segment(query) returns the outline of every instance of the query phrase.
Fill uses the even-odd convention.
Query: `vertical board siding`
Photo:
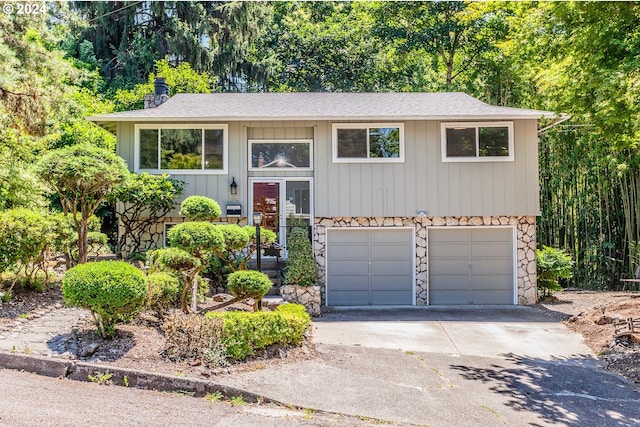
[[[243,206],[243,215],[247,214],[249,177],[313,177],[315,216],[328,217],[389,217],[412,216],[423,209],[430,216],[539,215],[538,155],[537,120],[514,120],[514,144],[515,154],[513,162],[492,162],[442,163],[440,121],[404,121],[405,163],[332,163],[332,121],[250,121],[229,123],[229,162],[228,175],[182,175],[174,177],[186,181],[184,196],[199,194],[214,198],[223,206],[228,202],[228,187],[233,176],[238,184],[239,201]],[[248,171],[248,139],[313,139],[313,171]],[[125,159],[130,170],[134,170],[134,123],[118,123],[118,154]]]
[[[455,162],[443,163],[441,159],[440,121],[405,121],[405,162],[396,164],[362,163],[332,163],[332,143],[331,122],[319,122],[315,144],[316,216],[361,216],[365,217],[386,216],[413,216],[422,209],[430,215],[446,216],[535,215],[539,214],[537,151],[537,120],[514,120],[514,144],[515,156],[513,162]]]

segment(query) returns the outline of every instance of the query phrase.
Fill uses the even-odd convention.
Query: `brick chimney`
[[[144,107],[145,109],[158,107],[169,99],[168,92],[169,88],[165,81],[164,77],[156,77],[154,83],[154,95],[144,95]]]

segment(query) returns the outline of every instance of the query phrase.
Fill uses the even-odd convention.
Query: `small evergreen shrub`
[[[287,263],[284,279],[284,283],[288,285],[309,286],[315,285],[317,279],[313,254],[311,243],[308,238],[307,230],[300,228],[293,228],[288,238],[287,245],[289,257]]]
[[[230,292],[237,298],[251,298],[255,300],[260,300],[270,289],[273,285],[271,281],[267,275],[258,271],[248,270],[242,270],[229,274],[227,285]]]
[[[64,300],[67,305],[85,308],[90,310],[94,317],[98,331],[103,337],[112,337],[115,333],[115,325],[120,322],[127,321],[142,309],[147,295],[147,287],[145,275],[137,268],[123,261],[104,261],[82,264],[68,270],[62,282],[62,291]]]
[[[147,251],[147,256],[150,266],[150,272],[165,271],[171,271],[180,272],[182,271],[201,267],[201,262],[196,258],[184,250],[177,248],[164,248],[160,249]]]
[[[182,287],[179,277],[175,274],[164,272],[156,272],[147,275],[147,295],[146,304],[148,308],[155,311],[160,315],[179,301]]]
[[[245,312],[212,312],[206,313],[205,317],[216,319],[222,319],[223,323],[222,341],[228,357],[238,360],[243,360],[252,355],[258,350],[274,344],[291,345],[300,345],[304,340],[304,335],[311,323],[311,319],[303,306],[296,304],[283,304],[271,312],[259,312],[255,313]]]
[[[176,225],[169,230],[168,234],[169,246],[183,249],[203,261],[209,254],[223,251],[225,243],[223,232],[216,226],[208,222],[199,221],[195,222],[187,222]]]
[[[212,366],[223,366],[227,364],[226,360],[225,349],[222,343],[223,327],[223,319],[196,315],[174,314],[165,319],[163,326],[165,333],[166,341],[165,354],[172,360],[201,360]]]
[[[544,246],[542,250],[536,250],[537,272],[537,282],[538,292],[541,297],[551,296],[554,291],[558,291],[562,289],[558,281],[559,278],[567,279],[572,277],[573,262],[570,256],[563,250]]]
[[[181,215],[195,221],[210,221],[219,217],[221,213],[221,209],[218,203],[214,200],[210,198],[202,196],[189,196],[181,204],[180,216]]]

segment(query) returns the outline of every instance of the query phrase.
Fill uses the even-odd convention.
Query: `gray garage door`
[[[514,265],[513,228],[474,228],[470,227],[450,229],[430,229],[428,234],[429,244],[429,305],[449,304],[514,304]]]
[[[413,303],[414,260],[413,229],[353,229],[351,230],[327,230],[327,305],[335,306],[344,305],[407,305]]]

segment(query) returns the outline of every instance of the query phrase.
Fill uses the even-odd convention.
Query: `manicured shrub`
[[[181,303],[181,307],[186,314],[189,310],[187,300],[189,290],[194,280],[202,269],[202,263],[199,259],[182,249],[178,248],[164,248],[147,252],[151,273],[159,271],[172,271],[178,273],[181,279],[182,285],[182,291],[180,299]]]
[[[307,230],[300,228],[293,228],[287,240],[288,257],[284,279],[285,284],[289,285],[308,286],[314,286],[317,280],[315,265],[311,244],[308,238]]]
[[[135,267],[122,261],[102,261],[82,264],[68,270],[62,282],[62,292],[65,303],[70,306],[76,306],[88,309],[92,312],[99,333],[104,337],[114,336],[116,324],[128,320],[142,309],[147,293],[146,279],[143,273]]]
[[[536,250],[537,272],[537,282],[538,292],[541,297],[549,296],[554,292],[562,289],[558,281],[559,278],[567,279],[572,277],[573,262],[570,256],[563,250],[544,246],[542,250]]]
[[[224,250],[224,237],[222,231],[214,225],[208,222],[196,221],[198,222],[187,222],[176,225],[168,231],[169,246],[179,248],[185,250],[199,259],[204,263],[207,257],[212,253],[220,252]]]
[[[223,330],[223,320],[218,318],[196,315],[174,314],[165,319],[163,326],[165,333],[166,341],[165,354],[172,360],[201,360],[209,365],[218,366],[223,366],[227,364],[225,350],[222,340]]]
[[[219,217],[221,213],[221,209],[218,203],[214,200],[210,198],[202,196],[189,196],[181,204],[180,214],[192,220],[199,221],[210,221]]]
[[[170,271],[181,272],[185,270],[197,269],[201,267],[201,261],[182,249],[176,248],[164,248],[160,249],[147,251],[147,257],[149,261],[151,272],[162,271]]]
[[[161,272],[157,272],[147,275],[147,291],[146,306],[150,309],[155,311],[161,315],[168,309],[179,301],[182,287],[179,277],[175,273]]]
[[[238,360],[243,360],[247,357],[253,355],[255,351],[274,344],[291,345],[300,345],[304,340],[304,335],[312,321],[302,305],[294,304],[285,304],[278,307],[272,312],[259,312],[255,313],[243,312],[208,312],[205,317],[223,320],[222,340],[228,357]]]
[[[255,300],[260,300],[270,289],[273,285],[271,281],[267,275],[258,271],[248,270],[242,270],[229,274],[227,286],[230,292],[237,298],[252,298]]]

